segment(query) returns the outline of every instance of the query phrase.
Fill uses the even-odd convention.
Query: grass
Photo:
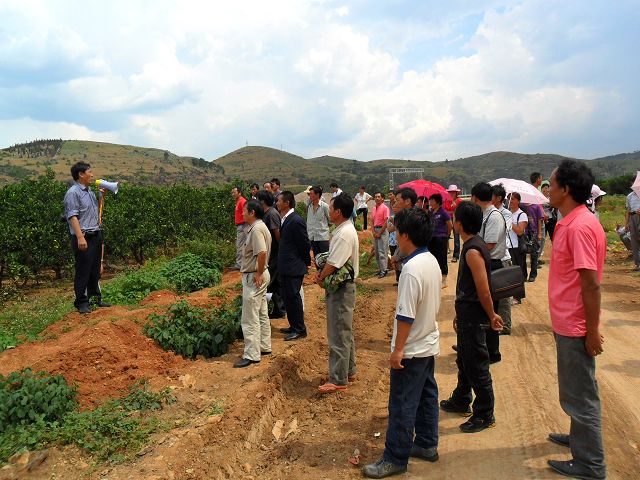
[[[616,243],[622,243],[616,231],[616,224],[624,224],[625,209],[625,203],[626,197],[623,195],[606,195],[603,200],[598,210],[601,224],[602,224],[606,234],[609,245]]]
[[[359,296],[371,296],[378,293],[382,291],[381,287],[376,285],[372,285],[361,283],[356,283],[356,290]]]
[[[33,341],[39,339],[42,331],[52,324],[60,320],[73,309],[73,295],[70,287],[66,293],[58,293],[54,295],[30,296],[26,299],[7,305],[0,312],[0,351],[14,347],[26,341]]]

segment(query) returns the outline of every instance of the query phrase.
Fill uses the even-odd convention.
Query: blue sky
[[[590,158],[640,149],[640,66],[636,51],[640,42],[640,1],[512,1],[360,0],[348,2],[330,0],[212,1],[113,1],[107,2],[0,0],[0,147],[37,138],[85,139],[163,148],[182,155],[213,159],[246,144],[271,146],[309,157],[327,154],[366,160],[379,158],[452,159],[501,149],[526,153],[543,152]]]

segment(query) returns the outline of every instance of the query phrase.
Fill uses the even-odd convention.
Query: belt
[[[634,211],[635,212],[629,212],[629,215],[635,215],[638,213]]]
[[[97,235],[101,233],[101,230],[92,230],[90,231],[82,231],[84,237],[92,237]]]
[[[381,229],[385,226],[374,226],[374,229]]]

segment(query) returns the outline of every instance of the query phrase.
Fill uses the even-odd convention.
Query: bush
[[[216,268],[211,268],[205,265],[205,261],[199,256],[192,253],[182,253],[161,267],[159,274],[172,283],[178,293],[192,292],[200,289],[219,284],[222,277],[220,270]]]
[[[110,303],[119,304],[130,304],[138,302],[154,291],[169,288],[170,284],[166,277],[159,272],[155,271],[150,268],[146,269],[144,268],[139,270],[130,272],[122,276],[117,277],[102,288],[102,294],[103,298],[108,299]]]
[[[76,395],[77,391],[75,387],[69,387],[61,375],[52,376],[45,372],[33,373],[29,368],[21,371],[12,373],[5,377],[0,374],[0,434],[8,427],[30,424],[40,424],[59,420],[68,412],[77,407]]]
[[[222,355],[228,351],[228,345],[238,338],[240,331],[241,297],[237,297],[234,301],[217,308],[207,309],[190,306],[186,301],[180,301],[169,308],[166,315],[153,314],[149,316],[150,323],[146,324],[144,328],[145,334],[153,339],[165,350],[171,350],[187,358],[195,358],[198,354],[208,358]]]
[[[191,253],[199,256],[206,267],[213,268],[223,271],[225,267],[231,266],[235,264],[236,256],[235,243],[228,240],[216,239],[217,240],[207,239],[197,239],[193,240],[185,239],[180,239],[178,246],[179,253]]]

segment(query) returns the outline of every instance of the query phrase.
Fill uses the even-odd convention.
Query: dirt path
[[[132,462],[114,467],[91,468],[89,459],[73,448],[55,450],[32,478],[187,479],[215,478],[306,479],[361,478],[359,469],[348,464],[347,459],[359,448],[363,462],[378,460],[384,446],[388,384],[388,352],[396,293],[391,275],[384,279],[368,279],[359,290],[354,320],[359,371],[358,379],[347,392],[321,397],[315,388],[324,381],[327,367],[327,350],[324,331],[325,315],[322,292],[316,285],[305,286],[306,316],[310,335],[306,340],[293,344],[285,343],[277,328],[285,325],[285,321],[274,321],[273,354],[258,365],[239,370],[230,367],[241,354],[241,342],[236,343],[229,354],[217,359],[188,362],[177,359],[151,379],[154,385],[173,385],[178,401],[165,412],[177,427],[159,436]],[[547,432],[568,430],[568,420],[558,404],[555,350],[546,301],[547,268],[546,264],[535,283],[527,285],[527,300],[513,310],[513,335],[501,338],[502,362],[491,366],[496,397],[496,428],[474,435],[460,434],[461,417],[440,413],[440,461],[434,464],[411,460],[406,478],[483,479],[558,479],[545,465],[548,458],[568,458],[568,451],[546,441]],[[603,284],[603,317],[605,328],[605,353],[598,360],[598,377],[603,403],[605,444],[610,479],[635,479],[640,468],[640,368],[635,339],[640,330],[640,277],[630,274],[627,267],[608,263]],[[441,398],[446,398],[456,384],[455,356],[450,346],[456,341],[451,325],[454,289],[452,280],[444,291],[440,316],[441,350],[436,373]],[[135,345],[135,350],[151,356],[160,354],[154,344]],[[78,333],[73,330],[49,341],[49,349]],[[271,429],[281,419],[283,432],[278,442]],[[217,404],[225,411],[222,415],[209,415]],[[202,304],[207,296],[201,292],[193,297]],[[7,353],[0,355],[3,371],[8,360]],[[451,265],[450,279],[455,278],[456,264]],[[18,349],[10,354],[14,364]],[[32,353],[40,348],[35,344],[30,346]],[[41,365],[45,357],[35,354]],[[23,356],[31,351],[25,345]]]

